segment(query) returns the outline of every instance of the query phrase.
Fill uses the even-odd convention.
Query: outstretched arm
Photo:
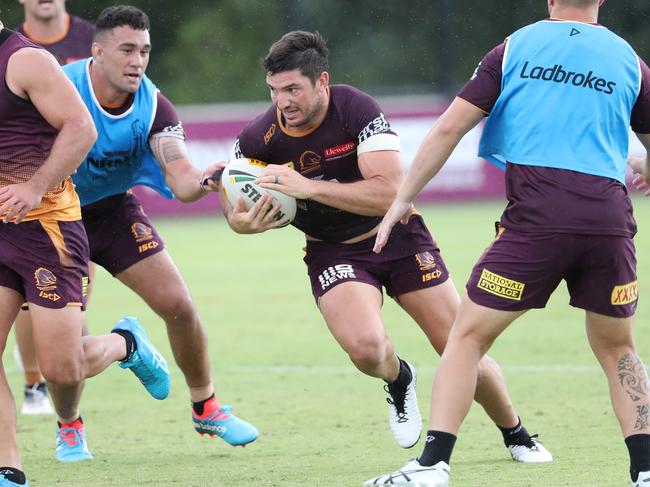
[[[483,111],[461,98],[457,97],[443,115],[438,119],[421,144],[405,179],[398,191],[395,199],[382,221],[377,234],[374,251],[378,253],[383,248],[394,225],[399,221],[406,222],[411,213],[412,202],[428,181],[438,173],[462,137],[478,123],[486,115]]]
[[[91,117],[79,94],[53,57],[45,51],[40,49],[25,48],[18,51],[10,57],[5,78],[8,87],[16,95],[31,102],[50,125],[59,131],[58,135],[47,158],[32,177],[27,182],[5,186],[0,191],[0,215],[5,214],[3,221],[19,223],[30,211],[39,204],[43,195],[62,181],[78,167],[96,140],[97,134]]]

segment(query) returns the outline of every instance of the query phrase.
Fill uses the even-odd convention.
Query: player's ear
[[[102,53],[102,46],[97,42],[93,42],[91,47],[91,51],[92,55],[94,61],[99,62],[100,62],[101,57]]]
[[[327,71],[323,71],[320,75],[318,81],[320,85],[320,87],[327,88],[329,84],[329,74]]]

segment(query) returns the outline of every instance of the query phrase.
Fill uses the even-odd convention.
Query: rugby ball
[[[296,199],[281,192],[265,188],[253,182],[262,175],[262,171],[268,164],[254,159],[245,158],[230,160],[222,173],[221,180],[221,187],[229,201],[231,205],[235,206],[240,196],[244,198],[246,210],[248,210],[265,194],[271,195],[275,201],[280,204],[280,209],[276,216],[276,220],[285,219],[291,222],[295,218],[296,212]]]

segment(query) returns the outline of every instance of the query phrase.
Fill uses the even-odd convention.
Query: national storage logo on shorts
[[[526,284],[520,282],[505,278],[486,269],[483,269],[481,276],[477,285],[477,287],[489,293],[508,299],[520,301]]]

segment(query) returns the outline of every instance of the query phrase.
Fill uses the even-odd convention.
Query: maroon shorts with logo
[[[475,266],[466,287],[470,299],[477,304],[504,311],[519,311],[534,308],[544,308],[550,296],[562,279],[566,282],[572,306],[611,317],[629,317],[635,313],[637,301],[637,285],[635,247],[632,238],[613,236],[581,235],[557,233],[527,233],[504,230],[486,251]]]
[[[90,260],[102,266],[113,275],[118,274],[143,259],[164,250],[163,241],[149,220],[136,197],[129,192],[105,198],[95,203],[82,207],[82,218],[87,233],[90,246]]]
[[[393,297],[417,290],[438,285],[448,280],[449,274],[436,245],[421,216],[416,215],[411,217],[407,225],[398,224],[394,227],[387,244],[379,255],[373,252],[375,236],[353,244],[348,244],[313,241],[307,241],[305,261],[311,282],[312,292],[316,300],[338,284],[353,281],[367,283],[381,290],[383,286],[389,296]]]
[[[81,221],[34,220],[15,224],[0,224],[0,285],[14,290],[22,294],[27,302],[48,308],[57,309],[70,305],[85,307],[88,282],[88,262],[89,250],[86,234]]]

